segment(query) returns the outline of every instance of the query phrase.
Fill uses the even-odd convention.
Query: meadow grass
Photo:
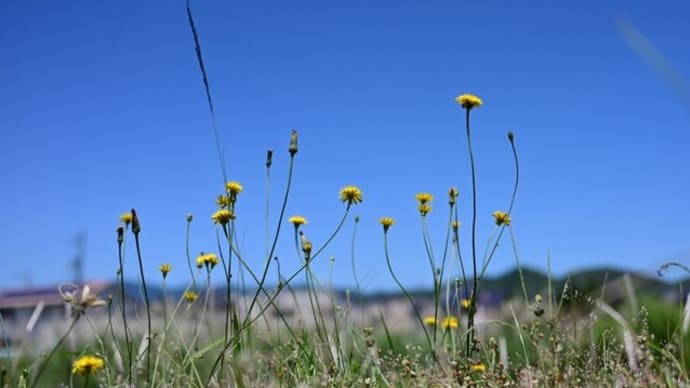
[[[464,114],[464,131],[472,181],[469,252],[460,248],[460,220],[457,207],[458,189],[448,189],[447,228],[443,250],[435,252],[427,223],[434,195],[422,191],[416,196],[429,274],[430,301],[407,289],[395,272],[395,258],[390,257],[388,236],[395,231],[395,218],[387,216],[381,218],[383,248],[388,271],[401,296],[396,301],[398,308],[364,303],[353,256],[354,293],[348,292],[345,300],[337,299],[335,291],[324,286],[311,268],[352,217],[350,210],[364,200],[360,188],[346,185],[339,194],[344,210],[327,239],[320,246],[307,238],[302,229],[307,220],[300,216],[286,217],[295,160],[300,152],[298,131],[291,131],[287,147],[290,160],[275,231],[266,230],[266,251],[260,268],[252,267],[237,244],[236,206],[241,206],[243,185],[228,179],[224,165],[209,82],[193,17],[188,5],[187,9],[212,121],[225,188],[216,199],[218,210],[211,216],[218,229],[218,252],[192,256],[186,240],[189,285],[173,305],[166,302],[166,276],[173,269],[168,263],[160,266],[164,303],[157,307],[149,295],[140,246],[145,242],[136,210],[122,214],[116,242],[120,266],[116,275],[120,286],[114,297],[103,300],[84,285],[73,285],[60,290],[73,315],[54,337],[48,349],[39,351],[31,337],[13,354],[0,359],[0,387],[143,387],[290,387],[313,386],[401,387],[414,386],[675,386],[688,384],[688,309],[683,305],[666,305],[629,289],[626,303],[612,308],[603,298],[606,281],[592,293],[583,294],[569,286],[555,291],[548,281],[542,294],[528,294],[520,263],[511,215],[519,185],[519,161],[513,132],[506,136],[514,159],[515,176],[507,207],[493,213],[495,228],[481,247],[476,224],[487,218],[477,214],[476,156],[472,145],[471,116],[482,104],[481,98],[467,93],[455,99]],[[508,236],[520,274],[520,294],[508,298],[491,312],[479,303],[484,277],[499,244]],[[292,238],[301,266],[292,273],[283,273],[275,256],[279,238]],[[126,295],[125,274],[137,273],[141,283],[141,296]],[[123,266],[128,243],[133,243],[138,267],[134,269]],[[222,299],[214,291],[211,274],[222,270],[224,282]],[[267,151],[266,180],[269,187],[273,151]],[[278,272],[278,284],[269,287],[269,273]],[[290,225],[292,236],[284,237],[283,225]],[[452,265],[458,268],[459,277],[448,274]],[[187,215],[187,236],[194,216]],[[303,280],[306,287],[297,288],[292,285]],[[132,306],[132,298],[139,298],[141,303]]]

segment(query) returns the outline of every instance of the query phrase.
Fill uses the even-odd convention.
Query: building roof
[[[64,304],[65,302],[60,292],[60,287],[63,287],[63,290],[73,290],[75,286],[69,287],[65,287],[65,285],[70,286],[70,284],[63,284],[56,286],[31,287],[15,289],[11,289],[0,292],[0,309],[32,308],[36,306],[39,302],[43,302],[47,306],[59,306]],[[93,293],[99,293],[110,286],[111,283],[103,281],[96,281],[87,283]]]

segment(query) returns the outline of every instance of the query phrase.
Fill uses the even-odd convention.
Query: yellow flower
[[[226,183],[226,189],[231,196],[235,196],[240,193],[243,189],[242,185],[239,183],[235,181],[231,181]]]
[[[482,373],[486,370],[486,366],[482,363],[479,363],[472,365],[470,369],[474,372]]]
[[[304,217],[297,215],[290,217],[288,221],[293,224],[296,228],[300,226],[301,225],[307,224],[307,220]]]
[[[469,300],[471,299],[462,299],[461,302],[461,306],[465,309],[469,309],[471,301]]]
[[[196,258],[197,267],[200,268],[205,265],[210,268],[212,268],[219,263],[219,259],[218,258],[215,254],[211,253],[206,254],[202,253]]]
[[[95,374],[103,368],[105,364],[103,358],[96,356],[89,355],[85,355],[80,357],[73,362],[72,370],[72,374],[79,375]]]
[[[423,319],[424,324],[431,326],[433,326],[436,324],[436,320],[434,316],[428,316]]]
[[[133,218],[131,212],[124,212],[120,217],[120,221],[126,225],[127,226],[132,222]]]
[[[482,100],[478,96],[471,94],[463,94],[456,97],[455,101],[459,104],[464,108],[470,110],[475,107],[480,107],[482,104]]]
[[[419,204],[425,204],[433,200],[433,195],[429,193],[423,192],[416,194],[415,199],[421,203]]]
[[[500,226],[501,225],[510,225],[511,223],[511,218],[507,213],[500,211],[496,211],[492,214],[495,219],[496,225]]]
[[[216,199],[216,203],[220,208],[224,208],[229,206],[230,202],[230,200],[228,196],[226,195],[222,195],[221,193]]]
[[[192,303],[198,298],[198,294],[192,291],[188,291],[184,293],[183,297],[187,302],[191,304]]]
[[[420,203],[418,207],[418,210],[422,216],[426,216],[432,209],[431,205]]]
[[[164,264],[160,265],[159,269],[162,274],[163,278],[166,278],[168,273],[170,272],[172,268],[170,264]]]
[[[211,217],[214,222],[214,224],[218,224],[225,225],[231,220],[235,220],[235,213],[227,209],[221,209],[217,211]]]
[[[382,217],[379,221],[383,227],[385,233],[388,231],[389,227],[393,225],[395,222],[395,220],[393,218],[389,217]]]
[[[459,324],[459,322],[458,318],[451,316],[444,318],[442,322],[442,327],[447,330],[448,329],[454,329],[458,328]]]
[[[340,190],[340,199],[342,202],[346,202],[350,205],[355,204],[362,202],[362,192],[358,187],[354,186],[347,186]]]

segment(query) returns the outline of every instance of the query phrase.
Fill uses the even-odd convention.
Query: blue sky
[[[479,203],[478,245],[482,250],[493,227],[491,212],[508,207],[514,168],[506,133],[514,130],[523,174],[512,220],[522,263],[546,271],[547,255],[557,277],[582,268],[610,266],[652,274],[666,260],[690,261],[689,215],[690,108],[671,83],[625,42],[615,23],[627,17],[684,75],[690,75],[690,56],[684,36],[690,36],[687,3],[613,2],[322,1],[244,2],[193,2],[192,6],[203,48],[229,178],[244,184],[237,211],[238,237],[247,260],[255,269],[263,266],[265,249],[266,149],[275,149],[270,185],[270,228],[274,231],[286,178],[290,129],[298,129],[301,139],[287,215],[301,214],[310,221],[304,230],[318,248],[331,232],[345,209],[337,194],[342,186],[354,184],[364,191],[364,202],[351,211],[360,217],[354,253],[358,275],[366,290],[394,289],[385,266],[380,216],[397,219],[389,234],[391,258],[402,282],[412,287],[428,285],[431,278],[422,240],[414,195],[425,190],[436,196],[428,221],[436,254],[440,260],[447,219],[446,191],[452,186],[459,187],[463,254],[469,258],[471,191],[463,112],[454,102],[455,95],[471,91],[484,99],[484,105],[472,113],[473,139],[477,158]],[[171,282],[182,285],[189,281],[185,258],[185,214],[192,212],[191,252],[216,251],[215,228],[210,219],[223,179],[183,1],[55,2],[25,0],[0,3],[0,40],[4,52],[0,67],[0,162],[3,180],[0,288],[60,283],[72,279],[69,263],[75,253],[74,237],[82,230],[87,236],[85,270],[86,279],[113,279],[118,264],[115,231],[120,213],[136,207],[142,222],[142,247],[147,277],[157,282],[159,263],[172,263]],[[351,239],[353,222],[350,218],[341,233],[313,266],[323,283],[327,284],[332,268],[334,284],[353,287]],[[297,264],[291,227],[285,220],[276,253],[285,273]],[[516,265],[509,239],[505,239],[492,262],[488,274],[500,274]],[[128,278],[136,279],[135,255],[129,243],[125,271]]]

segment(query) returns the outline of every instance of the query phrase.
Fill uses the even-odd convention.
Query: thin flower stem
[[[260,280],[257,285],[258,287],[251,300],[251,302],[246,315],[245,324],[248,317],[250,317],[260,292],[264,284],[270,268],[271,259],[274,255],[284,216],[290,191],[292,181],[294,166],[294,154],[291,154],[289,169],[288,174],[288,179],[284,196],[283,201],[277,223],[273,241],[270,251],[266,258],[264,269]]]
[[[194,273],[192,266],[190,250],[190,230],[191,220],[188,219],[186,227],[185,240],[185,249],[188,267],[192,281],[193,289],[196,289],[196,281]]]
[[[393,269],[390,259],[388,244],[387,233],[384,233],[384,250],[386,261],[387,266],[390,274],[395,282],[401,290],[408,300],[412,306],[415,313],[421,325],[423,330],[429,347],[431,352],[436,360],[436,352],[429,334],[423,319],[420,313],[414,300],[404,286],[399,280]]]
[[[147,365],[146,370],[147,370],[146,379],[146,386],[150,386],[150,372],[151,358],[150,345],[152,330],[151,320],[150,301],[146,284],[143,266],[143,262],[140,247],[139,233],[134,233],[136,250],[139,264],[140,273],[144,295],[146,311],[147,315],[147,334],[145,338],[146,342],[147,361]]]
[[[129,333],[129,327],[127,322],[125,289],[124,276],[124,241],[118,243],[119,268],[120,288],[120,305],[122,316],[125,341],[127,352],[128,372],[127,376],[129,385],[132,385],[132,355],[133,351],[132,347],[133,345]]]
[[[526,304],[529,304],[529,297],[527,292],[526,287],[524,276],[520,262],[517,247],[515,235],[513,230],[511,226],[508,226],[510,233],[513,250],[518,270],[522,289]]]
[[[470,114],[471,108],[466,108],[466,134],[470,160],[471,170],[472,192],[473,203],[472,210],[471,242],[472,250],[473,276],[473,289],[471,295],[469,296],[470,300],[468,318],[468,325],[466,349],[467,358],[471,356],[472,344],[474,340],[474,319],[477,294],[478,288],[477,265],[476,240],[477,197],[476,182],[476,169],[472,144],[471,140],[470,119]]]
[[[79,315],[75,315],[69,327],[40,365],[36,374],[33,378],[32,382],[31,387],[36,387],[40,378],[46,367],[51,358],[52,358],[78,322],[82,314],[77,314]]]

